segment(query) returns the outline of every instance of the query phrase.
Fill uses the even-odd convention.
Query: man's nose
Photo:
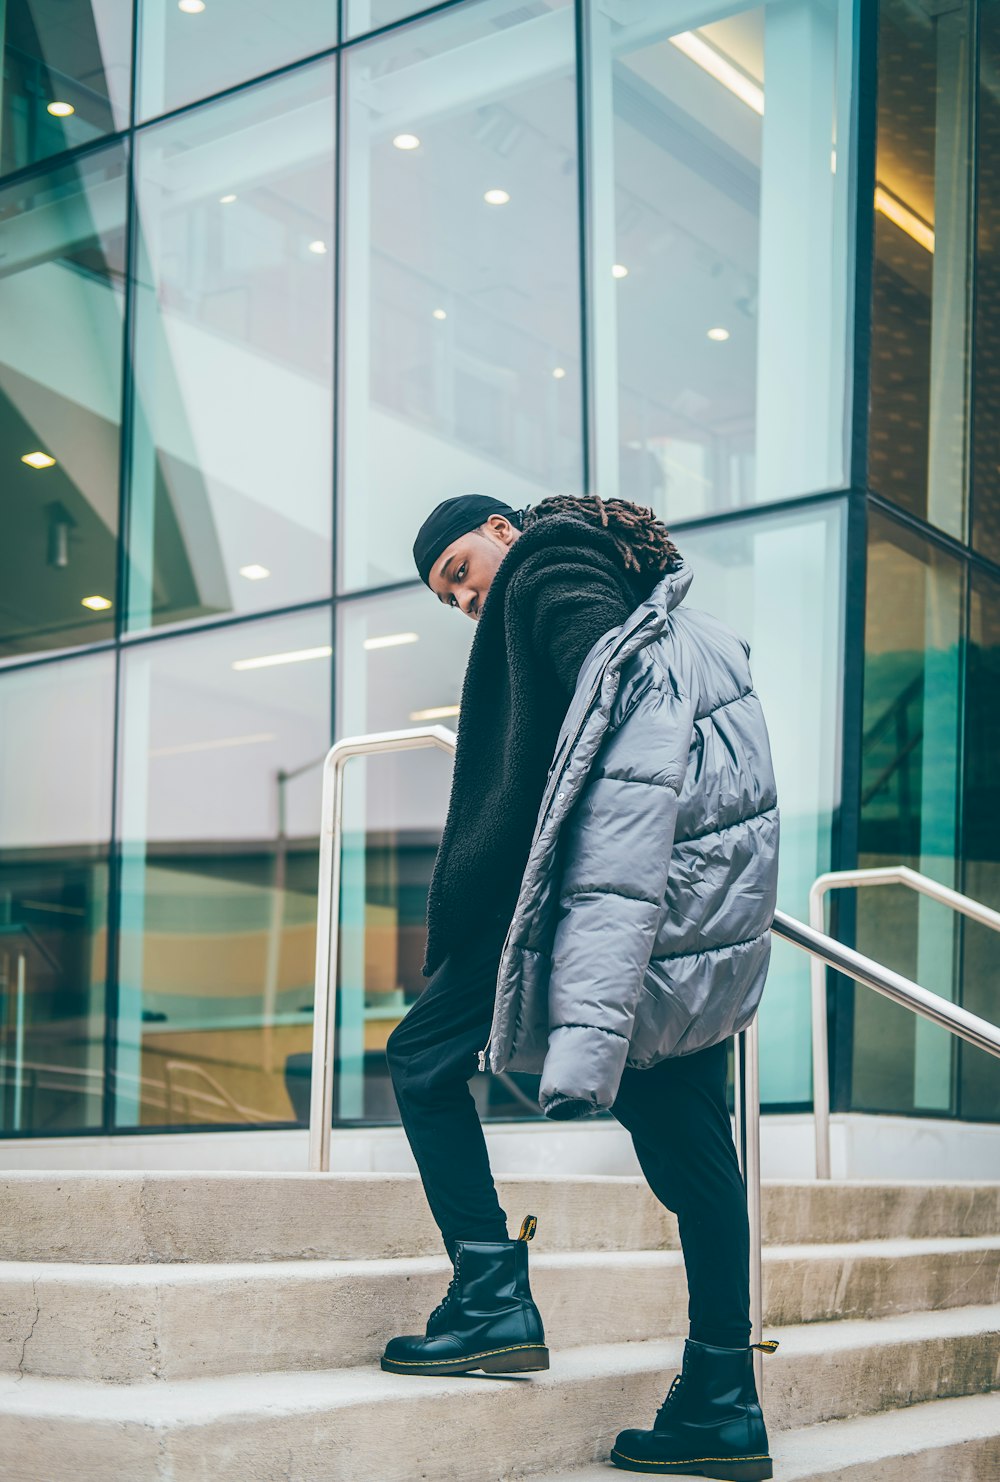
[[[473,607],[476,602],[476,593],[472,588],[467,588],[462,590],[458,600],[461,608],[464,613],[469,616],[474,616]]]

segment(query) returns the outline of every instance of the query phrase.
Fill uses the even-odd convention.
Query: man
[[[425,521],[413,546],[417,570],[437,599],[474,619],[477,629],[463,686],[451,799],[428,896],[427,989],[389,1039],[387,1054],[402,1119],[430,1206],[454,1265],[453,1281],[422,1335],[395,1338],[386,1347],[382,1368],[412,1375],[527,1371],[549,1367],[543,1326],[528,1283],[527,1244],[535,1230],[532,1216],[510,1241],[468,1081],[478,1065],[541,1072],[541,1108],[556,1120],[608,1109],[630,1131],[640,1165],[656,1197],[677,1213],[689,1287],[691,1325],[683,1366],[650,1431],[622,1431],[611,1454],[622,1469],[761,1480],[773,1475],[749,1349],[748,1218],[726,1104],[727,1039],[755,1013],[766,975],[776,884],[778,817],[767,735],[741,640],[710,616],[682,607],[692,574],[653,512],[619,500],[552,498],[524,512],[477,494],[443,502]]]

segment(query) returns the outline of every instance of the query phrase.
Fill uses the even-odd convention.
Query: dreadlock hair
[[[520,527],[526,529],[539,520],[551,515],[567,515],[607,530],[614,542],[626,568],[641,573],[661,573],[674,570],[682,561],[680,553],[670,538],[667,528],[654,514],[652,508],[642,507],[627,500],[615,498],[604,501],[597,495],[575,496],[553,495],[522,511]]]

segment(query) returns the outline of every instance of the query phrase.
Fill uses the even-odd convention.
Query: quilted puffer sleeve
[[[681,790],[693,728],[694,706],[671,675],[661,674],[660,682],[645,689],[617,728],[605,736],[583,791],[564,824],[559,916],[553,944],[549,994],[549,1043],[542,1076],[540,1103],[547,1117],[572,1120],[612,1106],[628,1054],[633,1023],[663,908]]]

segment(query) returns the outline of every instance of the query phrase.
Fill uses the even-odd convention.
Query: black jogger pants
[[[688,1281],[690,1336],[699,1342],[728,1347],[746,1346],[749,1341],[749,1238],[745,1190],[738,1167],[726,1101],[726,1044],[664,1061],[649,1070],[625,1069],[611,1114],[629,1131],[642,1170],[655,1196],[677,1216]],[[455,1240],[486,1241],[508,1239],[506,1216],[497,1198],[480,1119],[468,1085],[490,1030],[499,957],[505,932],[498,929],[442,963],[420,997],[388,1039],[387,1057],[402,1120],[433,1216],[452,1255]]]

